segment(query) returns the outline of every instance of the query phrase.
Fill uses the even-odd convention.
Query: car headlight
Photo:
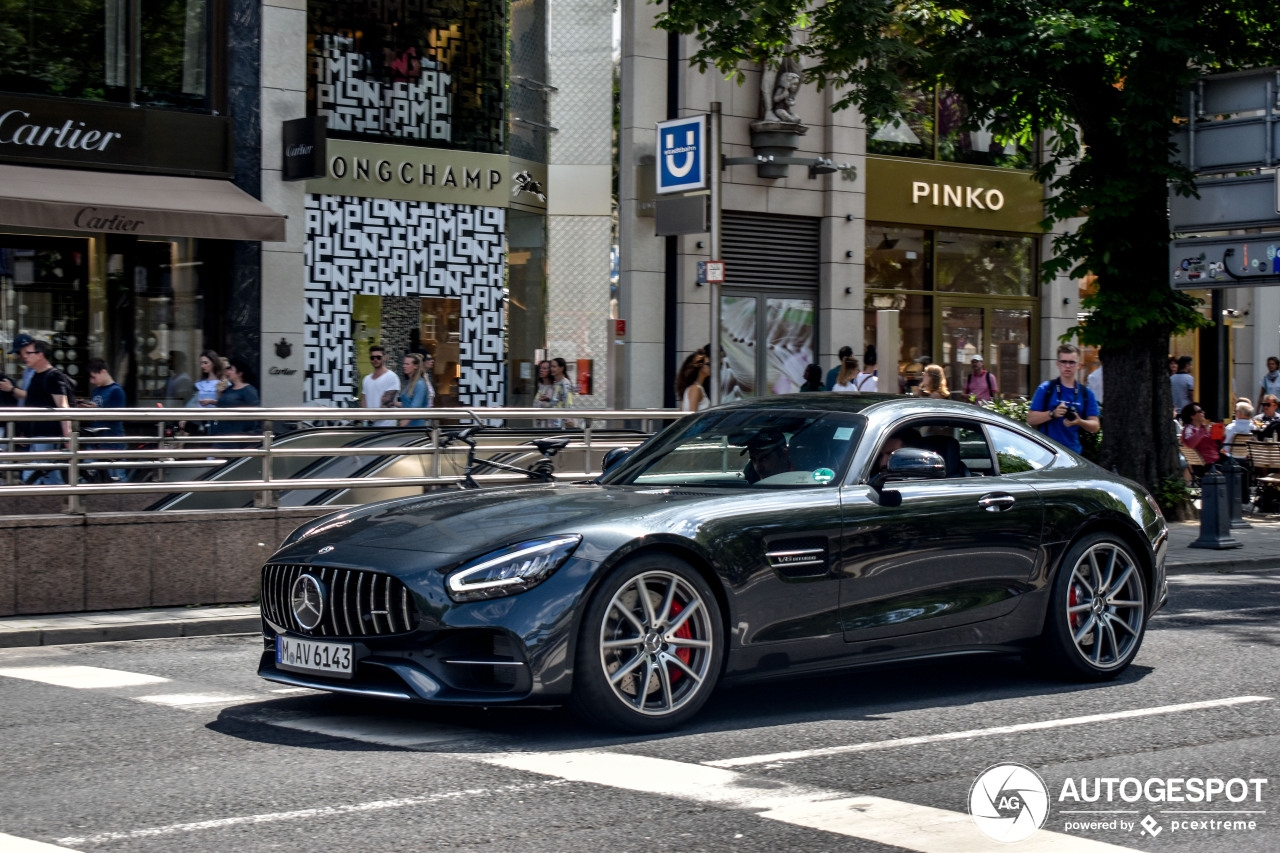
[[[448,592],[453,599],[461,602],[489,599],[517,594],[537,586],[561,566],[581,541],[580,535],[567,535],[527,541],[493,552],[451,573],[447,579]]]

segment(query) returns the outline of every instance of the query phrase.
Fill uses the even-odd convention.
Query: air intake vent
[[[827,539],[819,537],[812,537],[784,540],[778,540],[768,543],[766,555],[771,567],[784,576],[794,578],[826,575],[829,563]]]
[[[262,571],[262,614],[273,624],[307,636],[344,637],[373,637],[407,633],[415,628],[418,618],[411,594],[401,581],[389,575],[367,571],[315,566],[267,564]],[[292,601],[293,584],[305,573],[319,581],[324,597],[320,622],[310,629],[304,628],[294,613]]]
[[[726,211],[722,213],[723,257],[726,263],[726,286],[788,287],[816,288],[820,282],[820,220],[816,218],[780,216],[736,211]]]

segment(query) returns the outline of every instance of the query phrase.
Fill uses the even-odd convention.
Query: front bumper
[[[316,636],[274,623],[264,610],[262,625],[264,645],[258,668],[259,676],[274,682],[372,698],[441,704],[560,704],[570,692],[573,656],[581,602],[600,564],[573,556],[539,586],[518,595],[468,603],[452,602],[444,587],[444,575],[434,571],[395,571],[413,595],[417,619],[414,629],[406,633],[373,637]],[[284,668],[276,662],[275,639],[282,634],[305,640],[349,644],[355,671],[350,679]],[[358,567],[368,571],[387,571],[387,567],[366,563]]]

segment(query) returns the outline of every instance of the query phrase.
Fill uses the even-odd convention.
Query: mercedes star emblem
[[[324,587],[318,579],[308,574],[303,574],[294,581],[291,590],[292,610],[300,626],[310,631],[319,625],[323,614],[325,593]]]

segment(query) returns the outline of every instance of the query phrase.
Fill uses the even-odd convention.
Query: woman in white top
[[[710,375],[710,366],[709,359],[701,349],[688,356],[678,373],[675,385],[676,396],[680,401],[680,411],[691,412],[702,411],[710,406],[710,401],[702,386]]]
[[[836,382],[832,389],[833,391],[847,393],[858,391],[856,380],[859,374],[859,361],[854,357],[850,356],[843,360]]]

